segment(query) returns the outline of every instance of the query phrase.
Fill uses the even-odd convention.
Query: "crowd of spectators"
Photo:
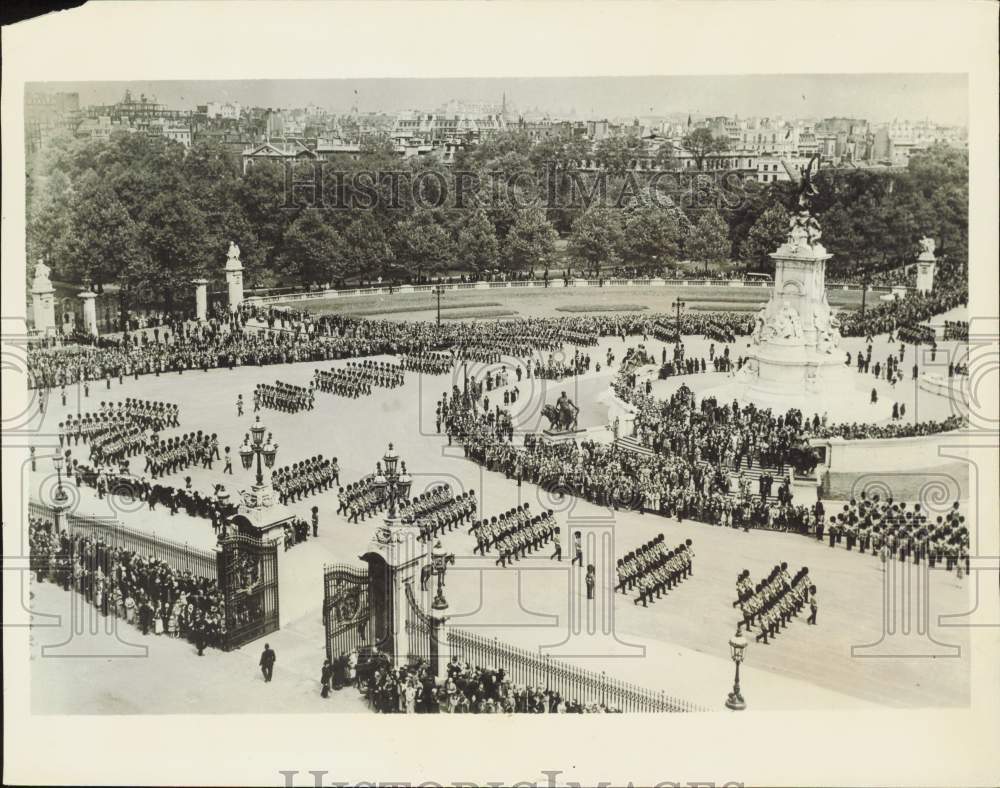
[[[139,628],[144,633],[186,638],[196,645],[200,656],[206,646],[220,647],[225,639],[226,617],[224,601],[215,581],[175,570],[164,561],[109,544],[99,538],[78,534],[56,533],[50,521],[33,517],[29,521],[29,540],[32,563],[38,580],[53,582],[67,591],[71,589],[105,616],[114,616]]]
[[[491,669],[473,665],[455,658],[448,664],[446,678],[439,682],[425,663],[393,669],[384,654],[375,658],[363,677],[359,669],[358,674],[361,689],[374,711],[381,713],[472,713],[495,714],[532,713],[618,713],[620,709],[601,703],[587,703],[564,697],[554,690],[539,686],[520,685],[512,682],[503,668]]]

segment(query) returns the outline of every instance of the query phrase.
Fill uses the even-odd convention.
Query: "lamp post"
[[[436,318],[437,327],[440,328],[441,322],[441,297],[444,290],[442,285],[439,284],[435,287],[434,291],[437,297],[437,320]]]
[[[442,547],[439,539],[431,550],[431,565],[433,573],[437,578],[436,593],[432,604],[432,608],[439,611],[447,609],[448,605],[443,593],[444,581],[444,577],[449,555]]]
[[[273,467],[276,457],[277,445],[272,440],[272,435],[268,433],[266,443],[264,440],[265,428],[258,415],[253,425],[250,429],[250,434],[238,451],[245,470],[250,470],[255,456],[257,461],[256,474],[256,485],[259,487],[264,485],[262,462],[269,469]]]
[[[742,623],[740,623],[734,636],[729,642],[731,653],[731,657],[735,665],[735,677],[733,689],[729,694],[725,704],[728,709],[735,710],[743,710],[747,707],[740,690],[740,682],[739,677],[740,665],[744,658],[744,653],[748,644],[742,633]]]
[[[677,342],[680,343],[681,331],[681,324],[680,322],[681,310],[685,308],[686,303],[678,298],[677,297],[672,304],[676,312],[676,324]]]
[[[394,451],[393,444],[390,443],[387,451],[380,462],[376,463],[375,487],[388,496],[389,509],[387,519],[391,521],[396,519],[396,506],[397,500],[406,500],[409,496],[412,480],[406,469],[405,461],[400,463],[398,454]]]
[[[61,476],[65,461],[64,457],[58,453],[53,456],[53,465],[57,473],[57,486],[54,497],[56,502],[61,503],[66,501],[67,496],[63,488]]]

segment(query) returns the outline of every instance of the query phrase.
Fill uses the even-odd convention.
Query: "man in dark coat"
[[[266,642],[259,662],[265,682],[270,682],[273,674],[273,667],[276,660],[276,653],[270,647]]]

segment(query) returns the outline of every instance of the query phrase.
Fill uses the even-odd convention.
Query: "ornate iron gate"
[[[267,541],[244,535],[235,535],[224,540],[217,555],[219,584],[224,597],[226,626],[224,648],[229,651],[279,629],[278,545],[276,541]]]
[[[332,660],[345,653],[371,645],[371,611],[369,597],[369,576],[367,568],[356,568],[339,564],[324,567],[324,622],[327,657]]]

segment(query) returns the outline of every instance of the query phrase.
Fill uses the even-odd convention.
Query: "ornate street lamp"
[[[387,518],[394,521],[396,517],[396,501],[404,501],[408,499],[412,483],[412,479],[406,470],[405,462],[400,462],[399,455],[394,451],[393,444],[390,443],[387,451],[380,462],[376,462],[376,472],[373,482],[374,486],[388,498],[389,508]]]
[[[259,414],[240,448],[239,453],[244,469],[250,470],[255,456],[257,461],[256,478],[257,487],[263,485],[263,473],[262,460],[268,469],[272,468],[276,459],[277,444],[273,442],[272,435],[268,432],[267,441],[264,441],[265,427],[261,424]]]
[[[58,453],[53,456],[53,465],[57,472],[57,487],[54,497],[57,502],[64,502],[68,497],[63,488],[62,483],[61,476],[65,461],[63,456]]]
[[[733,691],[729,694],[725,704],[728,709],[735,710],[742,710],[746,708],[746,704],[740,690],[740,684],[739,677],[740,665],[744,658],[744,653],[748,644],[746,639],[742,635],[742,623],[740,623],[734,636],[729,642],[731,653],[731,657],[735,665],[735,677]]]
[[[448,608],[448,603],[445,598],[443,592],[445,571],[447,563],[454,560],[454,554],[449,555],[442,546],[439,539],[431,550],[431,571],[437,578],[436,594],[431,606],[435,610],[444,610]]]
[[[672,304],[676,312],[676,324],[677,342],[680,343],[681,331],[681,312],[686,306],[687,303],[677,297]]]

